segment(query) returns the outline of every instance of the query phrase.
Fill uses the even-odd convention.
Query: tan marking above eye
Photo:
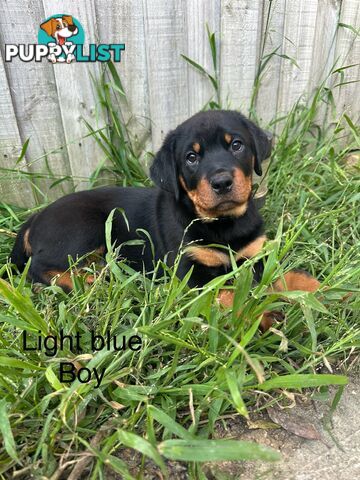
[[[229,256],[225,253],[215,249],[211,248],[198,246],[194,245],[189,245],[191,246],[186,247],[185,252],[191,259],[196,261],[208,267],[214,267],[227,266],[230,264],[230,260]]]
[[[264,244],[267,239],[266,235],[262,235],[254,240],[244,247],[239,250],[236,254],[236,260],[238,260],[244,258],[249,258],[253,257],[259,253],[262,249]]]
[[[197,153],[200,153],[201,147],[199,143],[194,143],[192,146],[194,151]]]
[[[232,136],[230,134],[226,133],[225,134],[224,136],[226,143],[230,144],[232,140]]]

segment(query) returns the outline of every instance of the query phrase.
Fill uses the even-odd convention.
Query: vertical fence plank
[[[304,0],[286,3],[283,46],[283,54],[286,54],[297,62],[298,67],[286,59],[282,59],[278,104],[278,113],[281,115],[287,113],[293,105],[306,91],[310,76],[313,49],[316,27],[317,0],[310,1]]]
[[[275,1],[265,0],[262,16],[262,32],[260,56],[260,61],[265,63],[265,57],[276,51],[267,63],[261,75],[261,81],[256,102],[256,110],[257,116],[260,122],[264,126],[276,117],[281,67],[282,63],[281,58],[283,40],[284,22],[284,17],[286,0],[277,0]]]
[[[79,189],[88,187],[87,179],[104,157],[104,154],[91,136],[83,138],[90,133],[83,121],[83,117],[96,128],[101,128],[107,123],[101,111],[96,110],[97,99],[91,76],[98,78],[100,74],[100,62],[74,62],[70,64],[54,64],[53,66],[59,100],[62,121],[64,129],[71,170],[75,185]],[[79,20],[85,31],[85,44],[96,43],[97,39],[95,9],[93,0],[76,2],[69,0],[62,1],[60,6],[58,0],[43,0],[44,8],[46,17],[56,14],[69,13]]]
[[[186,3],[187,10],[186,14],[187,22],[187,50],[185,54],[212,74],[214,71],[212,56],[207,34],[206,25],[208,25],[210,32],[214,32],[216,37],[217,57],[217,63],[219,59],[220,35],[220,2],[216,0],[188,0]],[[189,114],[191,115],[202,109],[211,99],[216,100],[215,92],[209,80],[193,67],[189,66],[187,79],[188,89],[188,102]],[[217,69],[219,74],[219,65]]]
[[[308,84],[309,93],[328,77],[335,60],[335,56],[336,34],[339,20],[341,0],[318,0],[315,35],[313,43],[314,45],[311,66],[311,72]]]
[[[316,28],[314,40],[314,44],[309,81],[307,87],[308,94],[314,93],[316,88],[324,82],[327,87],[331,86],[332,77],[331,72],[335,63],[335,55],[336,37],[338,26],[340,12],[341,0],[318,0],[316,23]],[[319,104],[316,116],[316,121],[318,125],[326,128],[329,120],[329,115],[331,112],[330,104],[324,102]]]
[[[155,150],[159,147],[165,134],[188,116],[187,87],[187,80],[186,67],[180,55],[187,50],[186,40],[185,5],[184,0],[143,0],[144,4],[146,49],[150,107],[153,146]]]
[[[241,109],[246,115],[250,106],[253,85],[256,73],[261,36],[262,8],[262,1],[258,0],[225,0],[222,2],[221,21],[221,58],[220,62],[221,68],[220,74],[222,89],[222,104],[226,106],[228,96],[231,103],[232,108]]]
[[[17,121],[22,144],[30,137],[27,153],[27,159],[30,164],[30,170],[34,172],[47,172],[47,164],[53,173],[58,176],[65,176],[70,173],[66,150],[60,148],[65,142],[59,107],[56,87],[51,66],[45,61],[40,63],[30,62],[22,62],[17,58],[10,63],[4,64],[11,91]],[[0,20],[1,24],[0,35],[1,43],[32,44],[37,42],[38,28],[44,16],[41,2],[19,2],[15,0],[10,0],[2,3],[0,9]],[[53,180],[38,183],[41,189],[50,199],[56,198],[65,190],[71,189],[71,183],[62,184],[56,188],[48,190]],[[40,196],[38,200],[44,200]]]
[[[360,76],[360,30],[360,2],[357,0],[343,0],[340,15],[340,23],[351,26],[357,30],[357,34],[349,28],[341,25],[338,30],[335,51],[335,58],[338,59],[338,66],[354,65],[343,71],[344,75],[343,80],[339,74],[333,77],[333,86],[343,82],[344,85],[334,88],[334,95],[338,113],[340,114],[345,111],[352,119],[356,124],[360,118],[359,84]]]
[[[0,165],[2,168],[9,169],[19,168],[27,173],[26,161],[24,158],[16,168],[15,166],[20,154],[22,148],[22,144],[14,110],[9,86],[8,85],[3,60],[0,51],[0,84],[2,87],[0,90]],[[24,177],[18,177],[12,174],[0,171],[0,194],[1,202],[14,203],[15,205],[32,207],[34,203],[34,198],[31,190],[29,181]]]
[[[121,101],[121,113],[127,125],[129,133],[137,151],[142,151],[151,139],[150,129],[149,100],[146,67],[144,21],[143,4],[137,0],[124,1],[119,9],[119,2],[115,0],[98,0],[95,5],[98,31],[100,42],[105,43],[125,43],[125,49],[123,53],[121,63],[114,63],[121,80],[126,94],[126,101]]]

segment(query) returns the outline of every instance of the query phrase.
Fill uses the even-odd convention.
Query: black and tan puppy
[[[63,197],[29,219],[22,227],[10,258],[20,270],[31,256],[30,277],[35,281],[47,284],[56,276],[56,283],[66,289],[72,289],[72,281],[69,272],[68,256],[76,258],[93,251],[105,253],[105,222],[112,209],[119,208],[125,212],[129,225],[129,230],[122,213],[118,212],[113,216],[112,241],[122,245],[120,253],[134,269],[151,271],[156,260],[166,257],[170,264],[174,261],[183,238],[186,252],[181,261],[178,274],[181,278],[194,265],[190,286],[201,286],[231,268],[227,249],[215,248],[214,244],[231,248],[238,262],[255,255],[260,251],[265,240],[263,222],[252,197],[252,172],[262,175],[261,162],[271,154],[271,140],[266,133],[236,111],[209,111],[196,114],[168,134],[151,167],[151,176],[157,188],[131,188],[109,187],[75,193]],[[274,287],[279,290],[288,289],[315,290],[319,284],[314,278],[305,273],[292,271],[285,276],[285,282],[277,282]],[[146,246],[126,245],[127,241],[138,238],[142,235]],[[145,230],[151,235],[153,250],[146,236],[138,233],[137,229]],[[261,265],[257,265],[255,277],[261,276]]]

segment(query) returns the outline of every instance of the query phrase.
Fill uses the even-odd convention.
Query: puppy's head
[[[245,213],[252,188],[252,175],[253,169],[258,175],[262,175],[261,162],[270,155],[272,144],[271,134],[266,133],[237,111],[216,111],[200,112],[180,125],[166,137],[163,145],[157,154],[150,170],[151,177],[158,186],[174,194],[177,200],[184,193],[190,200],[198,216],[205,218],[215,218],[221,216],[240,216]]]
[[[40,25],[40,28],[44,30],[48,35],[56,39],[56,40],[59,45],[63,45],[69,37],[76,35],[78,32],[78,28],[74,24],[72,16],[65,15],[61,17],[52,18],[45,22]]]

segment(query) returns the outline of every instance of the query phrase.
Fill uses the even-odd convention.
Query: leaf
[[[231,440],[166,440],[158,445],[159,452],[168,459],[193,462],[233,461],[240,460],[253,460],[276,461],[280,459],[280,454],[273,449],[256,443],[243,441]]]
[[[294,411],[296,409],[283,409],[272,407],[267,408],[267,412],[271,420],[286,430],[300,437],[312,440],[321,440],[322,436],[321,432],[318,425],[315,425],[315,423],[309,420],[305,414]],[[313,410],[311,413],[312,417],[314,416]]]
[[[247,420],[247,425],[249,429],[262,429],[266,430],[273,429],[279,429],[282,427],[281,426],[273,422],[268,421],[264,420],[254,420],[256,421]]]
[[[226,380],[229,388],[232,399],[236,408],[239,413],[247,418],[250,418],[245,404],[242,398],[238,385],[237,379],[234,371],[225,370],[225,374]]]
[[[311,310],[308,305],[300,303],[310,334],[311,338],[311,348],[313,353],[316,353],[317,349],[317,334],[313,315]]]
[[[125,96],[124,89],[122,83],[115,66],[113,62],[111,61],[110,60],[107,64],[108,67],[111,73],[115,85],[112,86],[116,86],[116,90],[124,96]]]
[[[181,58],[182,56],[186,61],[203,74],[207,76],[209,75],[207,71],[200,65],[185,55],[183,54],[181,54]]]
[[[288,340],[285,334],[281,331],[273,327],[271,327],[270,326],[269,331],[273,333],[281,338],[281,341],[278,350],[280,352],[287,352],[288,350]]]
[[[169,416],[165,412],[155,407],[150,405],[148,407],[148,411],[153,418],[173,434],[183,439],[189,439],[189,440],[193,439],[193,435],[186,430],[186,429],[176,422]]]
[[[208,40],[210,47],[212,58],[214,70],[216,70],[217,64],[217,53],[215,37],[215,33],[211,33],[209,28],[208,24],[206,24],[206,28],[207,32]]]
[[[46,334],[48,329],[48,326],[44,319],[42,318],[33,305],[30,298],[26,296],[21,295],[18,291],[7,282],[0,278],[0,294],[9,305],[13,307],[26,322],[32,327]]]
[[[16,166],[17,165],[21,162],[25,155],[29,144],[30,138],[28,138],[23,145],[22,149],[20,153],[20,155],[16,162]]]
[[[360,29],[357,30],[356,28],[351,25],[340,22],[339,21],[338,26],[341,27],[348,29],[353,32],[356,36],[359,36],[360,34]]]
[[[348,115],[344,114],[344,117],[348,124],[350,128],[353,133],[354,137],[356,140],[358,145],[360,145],[360,138],[358,134],[359,133],[359,129],[354,125],[352,121]]]
[[[277,376],[251,388],[254,388],[266,391],[277,388],[304,388],[315,387],[325,385],[346,385],[348,382],[348,378],[342,375],[318,374],[291,374],[289,375]]]
[[[111,466],[112,469],[116,472],[122,475],[122,478],[124,478],[124,480],[137,480],[130,473],[125,462],[118,458],[112,455],[107,455],[104,459],[104,464]]]
[[[119,440],[126,446],[134,449],[140,452],[154,461],[160,468],[165,475],[167,471],[165,465],[161,457],[158,452],[148,441],[141,437],[133,433],[124,430],[118,429],[117,433]]]
[[[8,416],[7,409],[7,405],[5,399],[0,400],[0,430],[2,434],[4,443],[5,449],[9,456],[18,463],[21,464],[21,463],[17,456],[16,451],[16,447]]]
[[[61,383],[58,378],[55,374],[52,369],[52,367],[51,365],[46,369],[45,374],[45,375],[48,381],[53,388],[58,391],[64,389],[64,387]]]
[[[0,359],[0,366],[15,368],[25,370],[23,369],[34,370],[45,370],[45,368],[37,365],[35,365],[26,361],[20,360],[16,358],[5,356],[1,356]]]

